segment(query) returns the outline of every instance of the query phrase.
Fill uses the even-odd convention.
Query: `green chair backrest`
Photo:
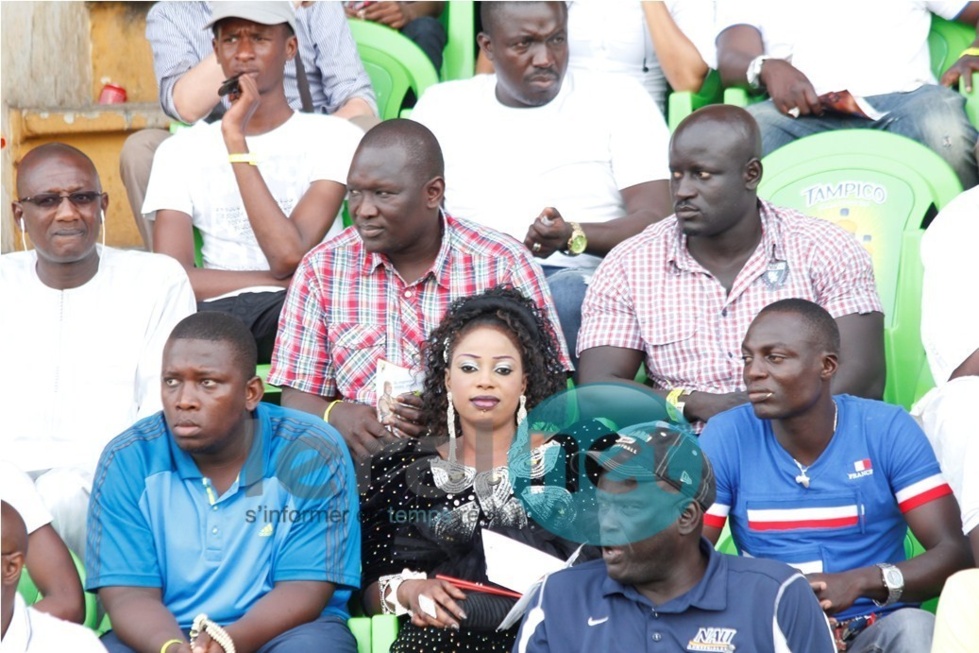
[[[938,79],[959,57],[961,52],[972,45],[975,38],[975,28],[961,23],[946,20],[933,13],[928,40],[932,71]]]
[[[445,3],[441,19],[447,34],[447,41],[443,53],[443,60],[440,79],[444,81],[468,79],[474,75],[476,42],[475,37],[475,3],[470,0],[455,0]]]
[[[357,653],[373,653],[371,631],[371,618],[364,616],[357,616],[349,618],[347,625],[354,636],[357,644]]]
[[[716,70],[710,70],[703,83],[700,90],[696,93],[687,91],[683,92],[670,92],[667,101],[667,118],[669,130],[672,133],[683,119],[695,110],[707,105],[721,102],[723,97],[720,77]]]
[[[371,618],[372,636],[372,647],[373,653],[388,653],[392,644],[396,640],[399,629],[399,622],[397,617],[393,615],[376,615]]]
[[[418,99],[430,85],[438,84],[438,74],[430,60],[417,45],[397,31],[377,23],[356,19],[349,19],[348,23],[357,45],[359,54],[372,83],[376,95],[380,117],[384,120],[396,118],[401,115],[403,101],[410,88]]]
[[[919,391],[919,379],[926,364],[920,337],[921,267],[919,246],[925,219],[933,209],[940,209],[961,191],[961,185],[949,165],[930,149],[904,137],[876,130],[835,130],[800,139],[772,153],[763,160],[765,174],[759,187],[759,195],[773,202],[838,224],[855,235],[871,254],[878,290],[885,313],[885,351],[888,368],[885,401],[910,407]]]

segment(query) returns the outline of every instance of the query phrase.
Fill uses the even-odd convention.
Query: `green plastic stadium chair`
[[[440,18],[446,30],[447,38],[446,46],[443,50],[443,60],[441,74],[441,81],[468,79],[474,75],[476,42],[475,37],[475,3],[469,0],[454,0],[445,4]]]
[[[669,131],[672,133],[683,119],[695,110],[707,105],[721,102],[723,97],[720,77],[716,70],[710,70],[707,75],[700,90],[696,93],[687,91],[683,92],[671,92],[668,97],[667,115]]]
[[[946,20],[933,14],[928,40],[933,73],[939,80],[945,71],[956,61],[963,50],[971,46],[975,38],[976,33],[974,28],[961,23]],[[972,91],[966,92],[961,79],[959,85],[959,90],[966,98],[966,113],[970,122],[975,126],[979,126],[979,73],[973,73]]]
[[[349,619],[347,623],[348,627],[354,636],[357,643],[357,653],[372,653],[371,622],[371,617],[357,616]]]
[[[42,594],[35,584],[25,566],[22,570],[18,585],[18,591],[27,606],[35,604],[43,598]],[[96,629],[98,616],[97,599],[96,594],[89,592],[83,592],[85,615],[83,625],[92,629]],[[74,552],[69,551],[83,588],[86,576],[83,563]]]
[[[927,367],[920,335],[920,316],[922,269],[920,258],[920,243],[925,218],[935,209],[941,209],[962,190],[957,177],[949,165],[930,149],[904,137],[880,131],[851,129],[826,132],[794,141],[763,159],[765,174],[759,187],[759,195],[776,204],[837,223],[855,235],[872,255],[877,286],[885,313],[885,353],[887,362],[886,401],[909,408],[922,390],[921,378]]]
[[[730,521],[726,519],[725,524],[719,537],[715,548],[718,552],[730,555],[739,555],[737,548],[730,530]]]
[[[438,74],[430,60],[417,45],[397,31],[377,23],[351,18],[348,22],[366,71],[370,77],[376,95],[380,117],[385,120],[402,116],[402,104],[410,88],[418,99],[430,85],[438,84]]]
[[[396,640],[399,629],[399,622],[397,616],[386,614],[376,615],[371,618],[371,629],[372,647],[373,653],[388,653],[392,644]]]
[[[928,39],[932,71],[937,80],[958,59],[961,52],[972,45],[976,34],[974,28],[960,23],[946,20],[933,14]],[[742,87],[732,87],[724,90],[723,103],[743,107],[766,98],[765,94],[752,94]],[[960,80],[960,92],[966,96],[966,111],[969,121],[979,128],[979,73],[973,73],[973,91],[965,92]]]

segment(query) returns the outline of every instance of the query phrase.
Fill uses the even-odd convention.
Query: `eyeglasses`
[[[26,202],[31,203],[42,209],[52,209],[60,206],[64,199],[68,199],[74,206],[79,208],[86,207],[101,199],[104,193],[93,191],[79,191],[65,194],[53,193],[42,193],[30,197],[20,198],[18,202]]]

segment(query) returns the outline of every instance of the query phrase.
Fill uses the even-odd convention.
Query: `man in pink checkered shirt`
[[[832,391],[880,399],[884,386],[883,315],[875,284],[870,256],[850,234],[836,225],[758,200],[757,189],[762,175],[760,134],[753,118],[741,108],[716,104],[697,111],[682,122],[670,141],[671,188],[675,214],[619,245],[608,255],[591,282],[583,307],[583,322],[578,341],[580,382],[631,381],[644,361],[649,382],[666,397],[669,405],[699,428],[713,415],[747,401],[742,382],[741,342],[751,321],[765,305],[789,297],[809,299],[828,309],[838,324],[842,337],[841,364]]]
[[[421,346],[454,299],[478,293],[496,285],[509,284],[522,291],[544,310],[559,335],[560,326],[542,270],[523,245],[508,235],[443,214],[441,207],[445,186],[442,154],[435,136],[423,125],[405,119],[380,123],[365,135],[353,159],[347,181],[349,205],[356,226],[313,249],[303,260],[290,285],[280,322],[269,382],[283,387],[282,405],[322,416],[341,432],[356,458],[362,459],[393,435],[377,420],[375,374],[381,361],[421,374],[424,364]],[[420,397],[404,392],[393,405],[393,430],[412,437],[423,434],[428,426],[419,422]],[[560,341],[562,364],[572,369],[564,341]]]

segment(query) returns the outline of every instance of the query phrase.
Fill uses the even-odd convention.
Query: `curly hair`
[[[520,352],[522,365],[527,380],[526,405],[529,410],[546,398],[565,388],[567,375],[561,363],[557,336],[551,323],[533,301],[524,296],[519,290],[507,285],[494,287],[478,295],[458,299],[453,302],[439,326],[432,331],[424,349],[427,372],[423,388],[422,421],[429,425],[429,436],[447,436],[447,391],[445,385],[445,374],[453,349],[464,334],[479,326],[491,326],[499,328],[509,335]]]

